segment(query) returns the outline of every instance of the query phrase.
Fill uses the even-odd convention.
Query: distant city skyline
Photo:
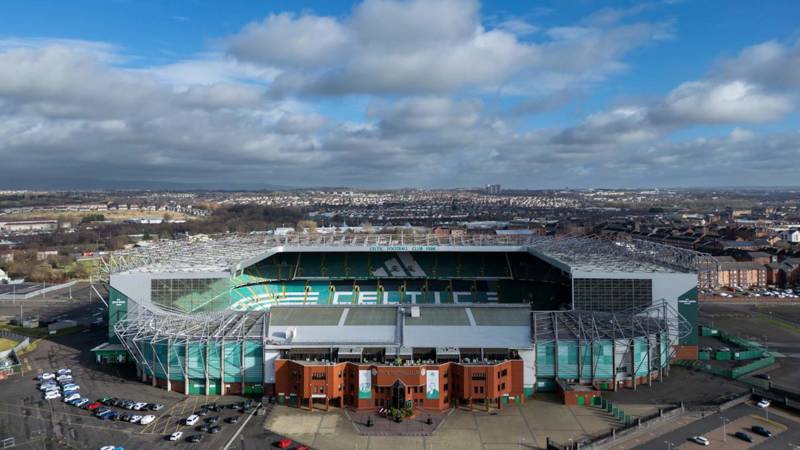
[[[495,183],[507,189],[797,186],[800,155],[800,36],[795,2],[779,1],[762,4],[704,1],[536,2],[441,0],[326,2],[195,2],[125,1],[33,2],[5,1],[0,27],[0,189],[256,189],[337,186],[360,188],[481,188]]]

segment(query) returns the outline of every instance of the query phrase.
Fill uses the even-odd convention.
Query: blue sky
[[[0,187],[165,187],[258,188],[271,186],[460,187],[496,182],[519,188],[754,185],[797,185],[797,175],[784,162],[800,156],[797,104],[800,87],[800,33],[795,2],[666,1],[642,2],[559,1],[541,2],[446,0],[333,2],[95,1],[56,2],[6,1],[0,20],[0,125],[0,156],[10,163],[0,166]],[[35,181],[23,174],[34,169],[47,175]]]

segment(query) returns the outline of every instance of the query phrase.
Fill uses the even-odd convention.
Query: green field
[[[5,338],[0,338],[0,352],[12,349],[16,346],[18,342],[17,341]]]

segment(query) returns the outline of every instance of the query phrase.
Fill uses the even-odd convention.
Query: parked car
[[[154,421],[156,417],[157,416],[151,415],[145,415],[144,418],[143,416],[139,422],[139,423],[143,425],[146,425]]]
[[[138,415],[133,415],[132,417],[131,415],[130,422],[133,423],[138,423],[142,418],[142,416]]]
[[[62,389],[66,391],[67,390],[78,390],[80,389],[80,385],[79,385],[72,383],[62,384]]]
[[[58,385],[54,382],[45,382],[40,385],[39,388],[41,391],[45,391],[54,389],[58,389]]]
[[[728,347],[722,347],[718,350],[721,352],[731,352],[732,350]]]
[[[74,406],[81,408],[85,406],[90,403],[90,400],[87,398],[83,397],[75,403]]]
[[[770,406],[771,404],[771,402],[770,401],[766,399],[763,399],[758,402],[757,402],[756,406],[757,406],[761,408],[766,408]]]
[[[746,433],[741,431],[737,431],[733,436],[737,438],[747,442],[752,443],[753,441],[751,437],[751,436]]]
[[[67,368],[60,368],[62,369],[58,369],[56,373],[58,375],[71,375],[72,372],[71,369]]]
[[[756,378],[767,380],[771,380],[771,376],[769,374],[765,373],[760,373],[753,376]]]
[[[773,436],[773,433],[767,429],[762,426],[755,425],[751,427],[751,431],[757,434],[768,438]]]
[[[189,436],[186,440],[191,443],[197,443],[201,441],[202,441],[203,437],[201,434],[194,434],[196,435]]]
[[[147,406],[147,403],[141,402],[137,402],[133,405],[133,409],[139,411],[143,409]]]
[[[231,416],[226,419],[226,421],[227,423],[232,424],[236,424],[239,420],[239,416]]]
[[[177,431],[168,436],[168,440],[173,441],[178,441],[183,436],[183,432],[181,431]]]
[[[46,380],[53,380],[55,377],[56,376],[52,373],[48,372],[44,372],[38,375],[38,379],[43,381]]]
[[[199,420],[199,416],[195,415],[191,415],[185,419],[184,420],[185,425],[190,426],[192,426],[196,424]]]
[[[70,375],[64,374],[66,375],[60,375],[56,377],[56,379],[59,383],[68,382],[73,380],[73,377]]]
[[[206,423],[203,423],[196,428],[197,431],[202,432],[208,432],[210,428],[210,425]]]
[[[86,406],[86,409],[92,411],[103,406],[102,404],[98,402],[94,402]]]
[[[693,436],[690,440],[700,445],[706,446],[710,445],[710,441],[706,438],[702,436]]]
[[[65,396],[63,400],[66,403],[70,402],[74,400],[80,400],[80,396],[81,395],[76,392],[75,393],[67,394],[65,392]]]
[[[152,404],[148,404],[148,409],[152,410],[153,411],[158,411],[162,409],[163,409],[164,405],[159,403],[150,403]]]
[[[215,424],[219,422],[220,418],[219,416],[213,416],[205,419],[206,422],[210,424]]]
[[[221,427],[218,425],[213,425],[215,426],[211,426],[208,431],[209,433],[214,434],[218,433],[221,431]]]
[[[57,391],[47,391],[45,394],[44,399],[46,400],[50,400],[54,399],[62,397],[61,396],[61,394]]]

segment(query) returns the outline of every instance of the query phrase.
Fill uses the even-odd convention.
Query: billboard
[[[371,399],[371,370],[359,370],[358,374],[359,386],[358,399]]]
[[[428,369],[426,373],[426,399],[439,399],[439,370],[432,370]]]

